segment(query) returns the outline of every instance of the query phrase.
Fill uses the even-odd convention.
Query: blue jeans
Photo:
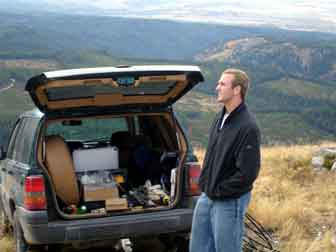
[[[190,245],[190,252],[242,252],[242,243],[244,232],[244,217],[252,194],[249,192],[236,199],[220,200],[212,200],[203,193],[198,200],[194,212],[192,226]]]

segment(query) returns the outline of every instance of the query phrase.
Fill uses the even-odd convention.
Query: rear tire
[[[45,251],[52,252],[59,252],[63,250],[61,249],[65,246],[56,244],[54,245],[49,245],[47,246],[47,250]]]
[[[161,242],[165,247],[165,252],[189,252],[189,239],[185,237],[181,236],[160,236],[159,238]]]
[[[189,250],[189,239],[184,238],[182,237],[178,237],[176,240],[176,252],[188,252]]]

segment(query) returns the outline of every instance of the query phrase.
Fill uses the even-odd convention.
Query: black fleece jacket
[[[209,141],[199,182],[201,189],[209,197],[213,199],[222,199],[237,198],[246,193],[252,190],[253,184],[258,175],[260,167],[260,132],[255,119],[249,112],[244,102],[229,114],[221,130],[220,128],[223,116],[225,113],[225,108],[217,115],[211,127]]]

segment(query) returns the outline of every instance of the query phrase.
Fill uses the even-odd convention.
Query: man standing
[[[227,69],[222,74],[218,82],[216,89],[218,95],[216,100],[224,105],[223,110],[217,114],[211,127],[209,140],[202,171],[199,183],[202,190],[202,194],[197,203],[194,212],[192,227],[190,246],[190,252],[238,252],[242,251],[242,242],[244,231],[244,216],[250,200],[252,187],[253,183],[258,175],[260,167],[260,132],[254,117],[250,113],[245,103],[245,97],[249,84],[249,79],[246,73],[237,69]]]

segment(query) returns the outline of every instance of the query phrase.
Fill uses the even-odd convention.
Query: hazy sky
[[[223,23],[238,24],[274,25],[289,28],[294,28],[330,31],[336,33],[336,0],[282,0],[278,1],[264,0],[190,0],[37,0],[0,0],[0,7],[6,8],[6,5],[19,6],[26,6],[30,5],[37,9],[53,11],[65,11],[74,13],[102,15],[109,15],[135,17],[154,18],[180,20]]]
[[[198,12],[207,11],[214,11],[218,12],[223,11],[223,15],[227,11],[238,12],[236,13],[256,14],[265,16],[274,15],[277,17],[300,17],[314,19],[330,20],[330,22],[336,22],[336,0],[282,0],[278,1],[264,0],[206,0],[208,1],[200,0],[125,0],[94,0],[82,0],[78,1],[72,0],[46,0],[50,2],[64,3],[70,6],[74,4],[85,6],[95,6],[95,7],[107,10],[123,10],[127,12],[134,12],[142,10],[150,11],[159,10],[166,10],[166,15],[173,14],[180,12],[183,13],[184,9],[194,9],[197,16]]]
[[[130,8],[149,8],[180,7],[184,5],[196,8],[202,7],[211,8],[218,8],[218,6],[240,9],[249,8],[245,11],[256,11],[267,15],[269,12],[282,14],[297,13],[307,15],[314,13],[322,15],[327,13],[334,14],[336,10],[336,0],[283,0],[279,1],[261,0],[206,0],[208,1],[200,0],[182,0],[180,1],[174,0],[99,0],[91,1],[93,0],[82,0],[78,1],[74,0],[47,0],[50,2],[81,5],[84,6],[94,6],[106,9],[124,9],[130,10]],[[35,0],[27,0],[27,2],[33,1]]]

